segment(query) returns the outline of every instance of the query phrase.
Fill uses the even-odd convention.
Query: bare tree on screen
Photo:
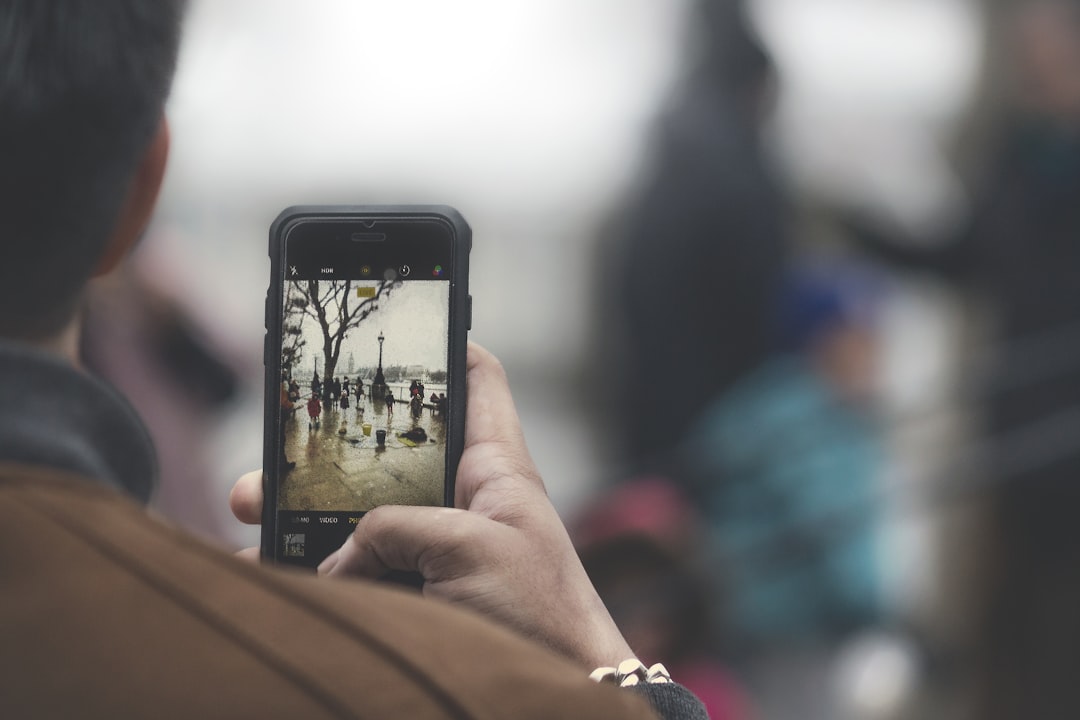
[[[362,297],[357,294],[351,281],[325,281],[313,280],[295,281],[291,284],[296,292],[295,301],[285,310],[307,315],[318,323],[323,336],[324,380],[334,378],[343,340],[373,312],[379,308],[379,302],[388,297],[393,290],[401,285],[401,279],[379,281],[372,294]]]

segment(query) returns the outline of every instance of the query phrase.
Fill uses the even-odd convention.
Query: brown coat
[[[368,583],[331,581],[245,563],[157,520],[115,491],[73,475],[42,467],[0,463],[0,715],[12,718],[380,718],[422,720],[429,718],[651,718],[647,703],[635,694],[593,684],[582,669],[477,616],[408,593]]]

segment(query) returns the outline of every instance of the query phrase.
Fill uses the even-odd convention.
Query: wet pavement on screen
[[[443,505],[443,488],[445,423],[426,407],[414,422],[407,403],[396,402],[383,449],[377,446],[377,431],[388,429],[386,407],[381,401],[374,410],[370,401],[365,402],[362,415],[355,407],[344,409],[333,407],[323,411],[319,428],[310,428],[305,403],[300,401],[293,417],[286,421],[285,446],[287,460],[297,463],[281,483],[279,506],[281,510],[367,510],[382,504]],[[397,436],[415,427],[423,428],[429,439],[412,447]],[[364,433],[364,423],[370,424],[370,434]]]

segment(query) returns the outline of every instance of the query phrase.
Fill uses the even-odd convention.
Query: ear
[[[117,220],[116,225],[94,275],[103,275],[114,269],[136,243],[147,226],[156,204],[164,176],[170,141],[168,123],[163,114],[156,132],[140,161]]]

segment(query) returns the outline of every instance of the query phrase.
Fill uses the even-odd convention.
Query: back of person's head
[[[761,93],[765,92],[775,69],[770,55],[747,17],[747,3],[743,0],[699,0],[697,16],[704,45],[699,71],[709,78],[718,89],[749,101],[755,101]]]
[[[879,277],[869,268],[854,262],[825,258],[808,260],[804,258],[791,263],[780,283],[774,321],[776,349],[785,353],[809,353],[821,338],[840,328],[871,328],[875,323],[882,287]]]
[[[71,321],[86,281],[92,276],[110,239],[139,164],[159,126],[174,71],[185,2],[181,0],[5,0],[0,5],[0,295],[0,336],[34,339],[53,335]]]

